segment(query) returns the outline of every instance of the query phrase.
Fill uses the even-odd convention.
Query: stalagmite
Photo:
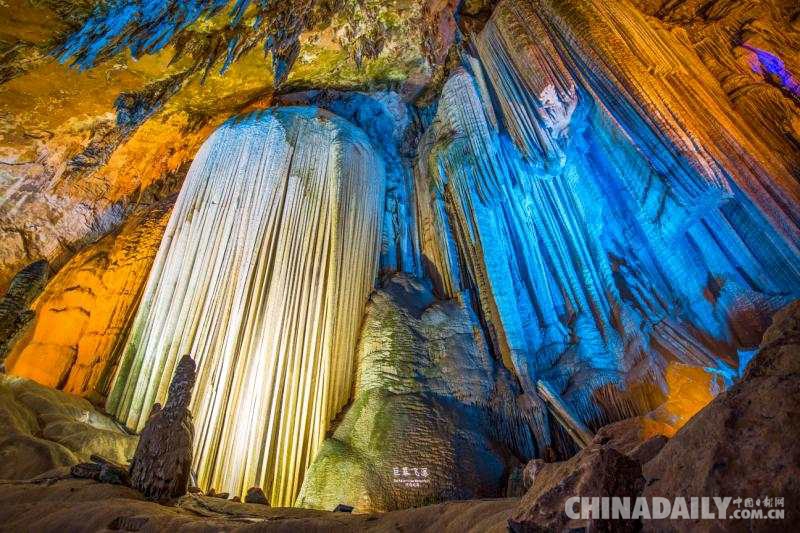
[[[169,379],[181,353],[192,353],[198,368],[197,388],[191,406],[197,429],[194,462],[200,488],[212,487],[241,496],[253,485],[263,487],[273,505],[292,504],[309,462],[322,442],[331,420],[349,399],[353,372],[353,354],[364,305],[377,273],[384,180],[383,162],[362,131],[337,116],[312,107],[288,107],[233,118],[215,132],[196,156],[179,197],[154,264],[107,408],[134,430],[143,427],[152,403],[164,400]]]
[[[547,403],[550,410],[558,420],[566,429],[576,442],[583,447],[588,445],[594,437],[592,433],[580,420],[572,411],[570,407],[566,405],[546,382],[539,380],[536,385],[540,397]]]
[[[141,434],[130,468],[130,481],[132,486],[141,492],[149,499],[156,501],[167,501],[186,494],[191,474],[192,450],[194,435],[194,428],[189,407],[196,378],[196,368],[191,356],[184,355],[178,364],[169,387],[167,401],[162,410],[160,404],[155,404]]]
[[[297,501],[299,506],[330,510],[343,503],[359,512],[387,511],[417,506],[432,501],[481,497],[501,493],[508,471],[535,454],[530,426],[534,423],[519,397],[519,387],[509,372],[491,356],[466,293],[454,300],[436,300],[429,284],[401,273],[383,279],[367,305],[362,332],[356,353],[358,366],[353,400],[310,467]]]

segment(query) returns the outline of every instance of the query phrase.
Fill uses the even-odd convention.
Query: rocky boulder
[[[665,498],[724,495],[743,500],[784,497],[786,519],[780,526],[800,523],[800,381],[800,302],[795,302],[775,315],[772,325],[765,334],[758,354],[749,364],[741,381],[715,399],[687,423],[653,460],[644,467],[644,474],[649,483],[642,494],[647,497],[661,496]],[[690,527],[694,530],[708,531],[731,527],[744,529],[769,530],[779,524],[774,521],[764,520],[737,523],[702,520],[692,524],[687,521],[645,524],[646,528],[677,531]],[[728,512],[737,509],[733,503]]]
[[[605,445],[614,449],[621,453],[630,457],[643,465],[652,459],[663,447],[676,430],[671,426],[645,415],[626,419],[604,426],[597,433],[594,440],[595,443]]]
[[[370,298],[358,350],[358,370],[354,399],[331,436],[324,444],[306,475],[297,505],[330,511],[342,504],[355,508],[355,512],[396,510],[449,500],[499,496],[505,491],[509,475],[520,463],[517,457],[532,456],[532,436],[516,402],[514,384],[502,366],[491,355],[469,304],[459,300],[437,300],[426,284],[404,275],[394,275]]]
[[[613,495],[621,497],[636,497],[644,485],[640,464],[609,446],[594,442],[568,461],[555,463],[531,462],[526,470],[526,475],[532,482],[531,488],[521,500],[517,510],[509,520],[509,527],[513,532],[561,531],[587,527],[603,529],[609,524],[590,524],[590,520],[570,519],[565,510],[570,497],[595,497]],[[614,521],[614,531],[633,531],[637,528],[634,522]],[[575,510],[580,511],[580,506],[576,505]]]

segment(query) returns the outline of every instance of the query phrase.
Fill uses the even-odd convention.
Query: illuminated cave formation
[[[195,462],[198,483],[238,494],[257,484],[271,493],[273,504],[292,504],[303,474],[334,417],[349,399],[353,372],[353,355],[363,308],[377,271],[381,201],[383,197],[383,163],[361,131],[327,112],[312,108],[278,108],[231,120],[214,133],[197,154],[177,200],[151,273],[107,407],[132,429],[142,429],[153,401],[163,402],[174,367],[182,354],[191,354],[198,366],[197,387],[210,393],[195,396],[192,404],[197,432]]]
[[[426,0],[400,9],[394,2],[116,1],[86,4],[50,34],[0,53],[0,105],[8,121],[0,166],[0,288],[11,287],[0,302],[0,361],[10,375],[0,377],[0,400],[14,402],[13,437],[0,445],[21,462],[61,466],[90,459],[100,431],[112,461],[130,460],[131,438],[158,414],[180,359],[190,355],[198,370],[189,408],[194,425],[191,485],[243,498],[258,486],[272,505],[382,513],[446,501],[523,495],[539,471],[544,484],[605,471],[623,489],[668,493],[676,476],[665,460],[728,413],[752,404],[786,422],[793,398],[754,394],[759,379],[779,392],[796,373],[780,343],[792,346],[800,275],[800,10],[781,0],[746,8],[743,2],[656,2],[648,0],[480,0],[465,2]],[[527,527],[568,528],[542,510],[554,496],[539,485],[503,516]],[[745,454],[760,441],[779,442],[780,431],[766,419],[751,432],[727,435]],[[36,106],[56,78],[75,89],[49,117]],[[60,395],[26,380],[87,398],[113,420],[71,397],[59,412]],[[79,95],[95,84],[103,89],[92,105]],[[137,484],[148,486],[149,467],[137,471]],[[95,472],[103,462],[95,457],[82,471]],[[148,447],[159,450],[158,434],[148,434]],[[30,461],[26,449],[47,450]],[[639,472],[628,480],[624,464]]]

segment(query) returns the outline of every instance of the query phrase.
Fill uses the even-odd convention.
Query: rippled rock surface
[[[35,311],[36,317],[29,339],[18,347],[18,352],[9,362],[9,370],[14,374],[33,379],[42,384],[84,396],[101,405],[108,393],[116,366],[145,285],[175,198],[140,209],[130,215],[123,226],[75,255],[48,283],[46,289],[36,300]]]

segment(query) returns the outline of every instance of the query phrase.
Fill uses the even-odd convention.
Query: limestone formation
[[[797,358],[800,348],[800,301],[781,310],[766,333],[758,354],[749,364],[741,381],[717,397],[669,439],[657,433],[671,429],[648,416],[628,419],[604,427],[589,446],[567,461],[550,464],[536,458],[525,467],[525,481],[529,488],[509,522],[512,531],[532,531],[586,527],[606,527],[650,531],[684,531],[688,528],[699,531],[736,530],[773,530],[777,524],[795,524],[800,513],[796,500],[800,492],[798,473],[797,415],[800,405],[797,394],[800,371]],[[564,511],[565,499],[574,496],[642,496],[649,499],[663,497],[670,500],[710,495],[731,495],[727,520],[645,520],[641,522],[590,523],[587,519],[570,519]],[[782,493],[786,520],[741,520],[733,515],[733,510],[746,508],[742,502],[747,498],[773,501]],[[737,496],[741,501],[732,503]]]
[[[797,148],[800,137],[800,86],[798,82],[800,70],[800,39],[796,3],[792,0],[773,0],[757,2],[726,0],[714,2],[663,2],[648,0],[634,0],[634,4],[648,15],[656,17],[688,43],[721,86],[732,107],[742,119],[752,125],[758,132],[758,137],[771,147],[771,155],[796,175],[800,166],[800,152]]]
[[[6,372],[6,359],[13,348],[30,330],[35,313],[30,309],[30,305],[43,289],[49,277],[49,264],[45,261],[41,260],[30,264],[19,272],[12,280],[6,292],[0,299],[0,372]]]
[[[149,417],[141,433],[137,447],[130,466],[130,484],[150,500],[164,502],[180,497],[187,493],[191,473],[194,427],[189,407],[196,378],[196,370],[194,361],[189,355],[184,355],[176,367],[174,375],[170,384],[166,403],[162,409],[155,410]]]
[[[642,494],[646,497],[687,497],[714,494],[756,499],[783,497],[786,520],[783,524],[797,524],[800,517],[800,446],[796,435],[800,434],[800,333],[800,302],[795,302],[779,312],[765,335],[758,353],[750,362],[741,381],[716,398],[685,425],[643,469],[649,483]],[[729,522],[701,520],[688,523],[693,530],[712,531],[727,527]],[[656,521],[649,526],[655,531],[684,531],[687,523]],[[774,520],[759,523],[749,522],[757,530],[768,531],[777,524]],[[731,514],[738,505],[731,504]]]
[[[263,490],[259,487],[252,487],[247,490],[244,501],[246,503],[250,503],[264,505],[269,505],[269,502]]]
[[[330,510],[341,504],[353,507],[358,512],[385,511],[417,506],[433,501],[486,497],[501,494],[514,467],[533,456],[534,448],[518,387],[505,369],[492,357],[468,300],[463,296],[453,300],[437,300],[425,284],[404,274],[385,279],[381,287],[370,299],[357,352],[357,376],[354,398],[330,438],[325,441],[308,472],[297,502],[299,506]]]
[[[0,522],[11,528],[70,529],[67,517],[82,512],[86,529],[196,528],[225,528],[275,517],[298,521],[255,526],[399,528],[414,516],[459,530],[514,527],[614,529],[614,524],[566,520],[562,505],[567,492],[638,494],[643,471],[649,494],[765,493],[774,485],[789,496],[797,493],[794,443],[784,438],[796,431],[795,326],[784,312],[748,368],[775,312],[800,297],[800,14],[796,0],[90,0],[2,0],[0,9],[0,292],[10,287],[0,312],[0,404],[0,478],[24,478],[69,465],[80,479],[62,479],[63,469],[29,483],[0,483]],[[475,504],[447,521],[429,509],[386,520],[279,510],[279,505],[380,512],[452,499],[521,494],[522,506]],[[135,481],[154,500],[175,499],[191,483],[209,492],[181,496],[167,515],[125,487],[96,483],[115,479],[142,429],[149,461],[136,461]],[[196,361],[198,395],[184,394],[179,415],[166,394],[184,353]],[[172,449],[147,426],[173,420],[184,446]],[[42,520],[26,502],[8,511],[10,501],[63,498]],[[193,442],[181,421],[190,413],[198,428]],[[129,430],[99,414],[105,408]],[[35,282],[11,280],[21,270]],[[625,529],[662,524],[619,523]]]
[[[551,414],[581,447],[591,440],[591,431],[608,422],[651,410],[669,395],[671,370],[680,364],[703,372],[711,369],[719,379],[739,374],[739,354],[754,348],[773,311],[800,295],[798,185],[783,162],[767,156],[769,150],[731,108],[712,75],[686,43],[625,2],[501,1],[481,33],[472,37],[474,46],[444,86],[435,117],[421,139],[415,172],[419,241],[424,264],[439,293],[450,295],[473,289],[493,347],[530,397],[544,400]],[[540,449],[554,445],[569,454],[543,423],[536,431]],[[692,389],[686,389],[666,409],[691,403]],[[713,379],[706,392],[721,388]],[[676,411],[675,420],[689,418]]]
[[[0,479],[30,479],[57,468],[67,467],[90,460],[96,454],[116,463],[126,464],[130,459],[137,444],[137,437],[125,432],[113,420],[97,411],[89,402],[79,397],[52,390],[25,379],[13,376],[0,375],[0,458]]]
[[[33,379],[45,385],[88,397],[93,401],[102,402],[108,392],[116,365],[142,293],[172,207],[173,199],[160,202],[131,214],[124,226],[74,256],[51,280],[35,304],[36,319],[30,337],[18,347],[18,354],[9,366],[10,373]]]
[[[384,168],[382,160],[362,131],[333,114],[313,108],[288,107],[233,118],[207,141],[193,163],[174,209],[129,336],[107,408],[134,430],[143,427],[151,404],[164,399],[169,378],[181,353],[192,353],[198,365],[198,390],[205,391],[194,398],[190,407],[202,434],[195,442],[195,467],[200,487],[212,486],[239,496],[256,483],[269,493],[273,505],[292,504],[311,458],[316,454],[331,420],[348,401],[352,385],[354,349],[364,305],[373,284],[378,265]]]
[[[238,29],[233,33],[217,22],[231,13],[227,2],[162,2],[145,10],[127,1],[102,3],[112,10],[98,9],[92,24],[86,24],[98,3],[91,0],[33,2],[13,0],[0,4],[0,194],[0,290],[4,289],[14,274],[35,258],[46,258],[56,270],[87,245],[118,229],[143,198],[162,198],[178,190],[189,164],[204,140],[230,116],[268,106],[275,88],[270,61],[264,57],[265,31],[281,30],[274,41],[275,49],[291,51],[299,30],[299,53],[285,85],[306,87],[318,85],[343,89],[375,88],[395,89],[411,98],[423,90],[436,71],[441,79],[442,61],[455,39],[455,1],[393,2],[313,2],[315,9],[307,9],[308,0],[274,3],[265,13],[252,1],[241,17],[230,16]],[[55,44],[75,55],[64,60],[90,56],[95,65],[86,72],[63,63],[52,53]],[[214,4],[216,9],[186,12],[183,5]],[[154,30],[167,40],[155,43],[150,35]],[[170,18],[174,10],[195,21]],[[106,27],[104,16],[123,15]],[[138,50],[132,58],[127,48]],[[235,34],[244,39],[232,43]],[[177,37],[169,47],[169,37]]]
[[[633,498],[639,495],[644,485],[640,464],[610,447],[592,444],[567,462],[543,464],[536,473],[531,487],[519,503],[518,509],[507,522],[511,532],[562,531],[587,527],[591,530],[637,531],[640,525],[635,521],[595,521],[571,519],[565,511],[568,498],[575,497],[615,496]]]

